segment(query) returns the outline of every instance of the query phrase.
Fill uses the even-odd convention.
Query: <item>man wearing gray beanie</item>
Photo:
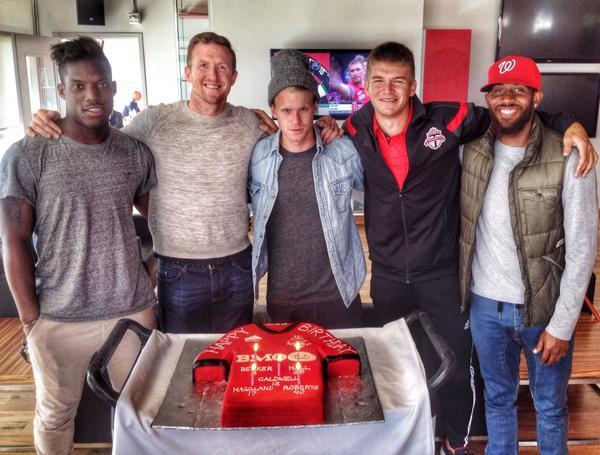
[[[312,125],[319,99],[318,86],[310,72],[308,58],[297,50],[287,49],[279,52],[270,59],[272,76],[268,89],[268,100],[274,117],[278,120],[280,131],[259,141],[254,148],[250,163],[249,184],[254,216],[254,243],[252,264],[255,299],[258,299],[258,282],[268,269],[267,294],[267,311],[271,320],[277,322],[306,321],[316,323],[328,328],[352,327],[361,325],[361,305],[359,292],[366,275],[364,255],[352,212],[351,195],[353,188],[363,192],[363,169],[357,152],[349,138],[339,138],[325,146],[321,140],[319,128]]]
[[[289,87],[298,87],[303,88],[314,95],[315,101],[319,100],[320,96],[317,89],[318,85],[311,73],[310,74],[308,57],[299,51],[292,49],[285,49],[276,53],[271,59],[271,72],[272,76],[268,88],[268,104],[273,107],[274,98],[279,92]]]

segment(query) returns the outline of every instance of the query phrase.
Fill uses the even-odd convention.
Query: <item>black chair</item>
[[[4,269],[3,262],[4,261],[0,260],[0,317],[18,317],[17,308],[7,283],[6,275]],[[2,248],[2,244],[0,239],[0,257],[1,259]]]
[[[596,281],[596,277],[595,273],[592,273],[586,294],[585,298],[586,297],[590,303],[591,304],[593,304],[594,300],[595,289]],[[591,313],[591,308],[584,302],[583,306],[582,307],[582,312]]]
[[[134,225],[135,225],[136,235],[139,239],[140,251],[141,256],[144,263],[146,264],[152,260],[153,256],[153,246],[152,237],[148,225],[147,219],[140,215],[133,215]]]
[[[75,430],[74,441],[77,443],[110,443],[112,440],[111,428],[112,424],[112,406],[103,400],[95,393],[90,388],[86,380],[75,422]],[[133,218],[140,248],[140,254],[146,268],[152,275],[154,268],[153,244],[151,235],[146,218],[140,215],[134,215]]]

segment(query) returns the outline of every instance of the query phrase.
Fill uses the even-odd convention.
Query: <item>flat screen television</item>
[[[503,0],[502,4],[497,52],[497,59],[512,54],[528,56],[539,62],[600,62],[600,0]]]
[[[544,96],[538,108],[546,112],[561,112],[571,115],[582,123],[590,137],[595,137],[597,132],[598,114],[600,99],[600,73],[542,73],[542,90]]]
[[[363,49],[357,50],[339,49],[297,49],[309,57],[311,73],[319,85],[318,89],[321,97],[319,103],[317,116],[329,115],[337,119],[344,119],[358,109],[369,100],[364,90],[364,79],[366,75],[366,61],[370,51]],[[270,49],[270,56],[274,55],[280,49]]]

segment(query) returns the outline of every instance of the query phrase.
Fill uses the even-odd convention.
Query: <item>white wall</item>
[[[270,0],[253,1],[242,0],[210,0],[209,5],[209,14],[213,31],[228,37],[237,52],[239,76],[230,96],[230,101],[234,104],[267,109],[267,87],[270,77],[269,48],[369,48],[388,40],[401,41],[412,49],[416,58],[417,79],[420,79],[422,49],[423,11],[423,0],[384,0],[369,2],[362,0]]]
[[[74,0],[38,0],[38,6],[40,21],[40,34],[44,36],[51,36],[58,33],[143,33],[143,41],[148,104],[157,104],[163,102],[171,102],[179,99],[177,64],[176,28],[174,2],[170,0],[137,0],[138,10],[142,10],[142,23],[132,25],[128,24],[128,14],[132,9],[132,2],[127,0],[104,0],[105,8],[105,26],[77,25],[77,16]]]
[[[30,0],[0,0],[0,31],[25,34],[33,34],[32,4]]]
[[[485,82],[488,66],[494,61],[497,35],[497,22],[501,0],[462,0],[386,1],[370,2],[367,9],[364,1],[352,0],[330,0],[326,1],[310,0],[264,0],[253,2],[242,0],[210,0],[209,13],[212,24],[212,30],[229,37],[238,54],[240,75],[230,97],[232,103],[266,108],[266,89],[269,79],[268,49],[273,48],[296,47],[313,48],[370,48],[386,40],[401,41],[410,47],[415,55],[419,87],[421,80],[423,29],[432,28],[471,28],[472,33],[469,99],[480,104],[485,103],[479,89]]]

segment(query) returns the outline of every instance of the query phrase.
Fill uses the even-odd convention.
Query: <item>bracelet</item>
[[[37,321],[39,319],[37,318],[34,319],[26,322],[22,322],[22,327],[25,329],[31,328]]]

